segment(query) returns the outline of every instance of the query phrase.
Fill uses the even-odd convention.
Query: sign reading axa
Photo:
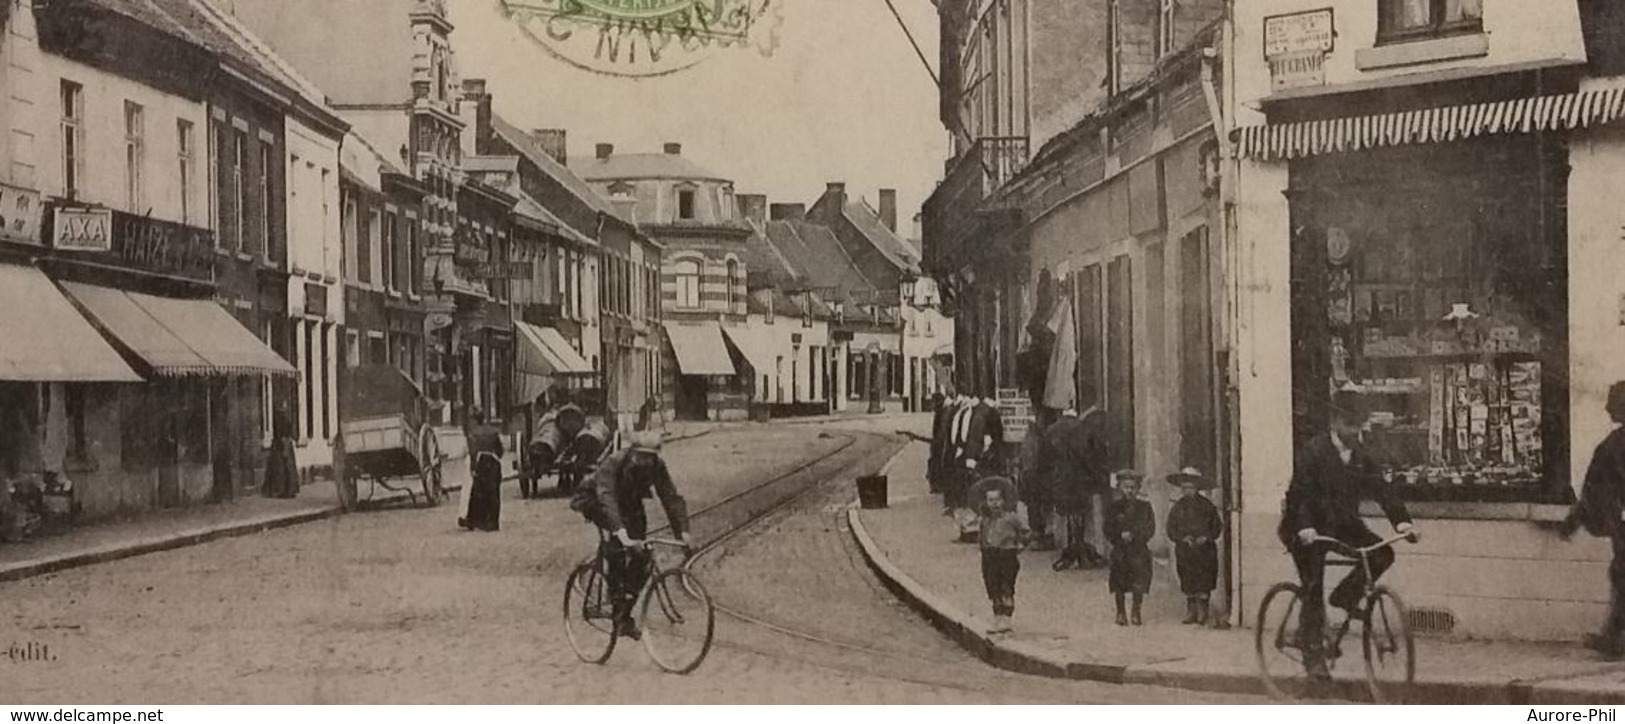
[[[105,255],[110,259],[95,259],[99,263],[117,263],[135,270],[207,280],[212,277],[214,256],[213,234],[210,230],[103,208],[55,207],[51,209],[50,242],[52,249],[88,259]]]

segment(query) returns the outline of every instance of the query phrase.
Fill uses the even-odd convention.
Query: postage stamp
[[[502,0],[507,16],[554,57],[580,69],[601,74],[626,77],[653,77],[684,71],[722,52],[753,50],[769,57],[777,47],[779,30],[783,20],[780,0]]]

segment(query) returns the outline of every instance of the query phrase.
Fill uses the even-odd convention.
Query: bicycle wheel
[[[643,644],[659,668],[671,673],[686,674],[696,670],[708,653],[713,641],[715,618],[714,604],[699,579],[687,570],[679,568],[662,572],[646,586],[641,603],[640,624],[643,631]]]
[[[1361,637],[1370,692],[1375,703],[1404,704],[1415,677],[1415,654],[1414,641],[1408,623],[1408,612],[1398,595],[1388,587],[1378,586],[1365,600],[1362,608],[1368,618]]]
[[[563,604],[563,621],[568,641],[578,657],[585,663],[602,664],[610,658],[616,644],[613,604],[608,578],[601,566],[595,562],[583,564],[575,568],[567,579]]]
[[[1305,684],[1302,649],[1298,639],[1301,587],[1294,582],[1279,582],[1268,589],[1261,602],[1255,629],[1255,648],[1261,681],[1267,694],[1277,700],[1293,700],[1301,697]]]

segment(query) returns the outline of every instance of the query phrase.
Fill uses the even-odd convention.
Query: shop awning
[[[753,334],[750,329],[724,327],[723,332],[755,370],[758,375],[775,373],[776,369],[776,356],[770,348],[770,341]]]
[[[79,283],[63,283],[66,289],[107,334],[148,365],[159,376],[295,374],[295,369],[212,300],[167,298]]]
[[[0,263],[0,341],[0,380],[39,382],[138,382],[142,379],[42,272],[32,267]]]
[[[1396,146],[1463,140],[1486,135],[1571,130],[1612,122],[1625,116],[1625,88],[1612,88],[1477,104],[1445,107],[1393,113],[1237,128],[1238,154],[1245,158],[1268,161]]]
[[[515,320],[514,325],[525,342],[520,355],[520,368],[523,373],[541,375],[592,375],[594,371],[591,364],[574,349],[562,335],[555,329],[533,325]]]
[[[666,322],[664,326],[673,348],[679,368],[684,375],[718,376],[731,376],[736,374],[726,347],[719,324],[715,322],[689,323]]]

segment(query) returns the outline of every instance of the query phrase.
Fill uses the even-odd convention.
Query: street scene
[[[1054,0],[0,0],[0,600],[0,704],[1448,704],[1607,705],[1625,703],[1625,355],[1625,277],[1614,269],[1625,212],[1611,195],[1625,168],[1625,11],[1596,0]]]

